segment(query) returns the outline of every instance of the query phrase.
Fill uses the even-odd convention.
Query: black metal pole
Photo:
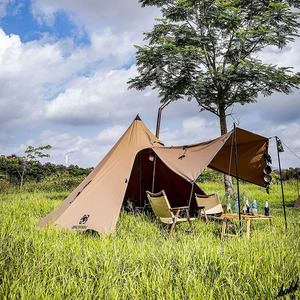
[[[298,198],[299,196],[299,185],[298,172],[296,173],[297,177],[297,184]]]
[[[195,181],[193,181],[192,184],[190,196],[188,206],[188,211],[190,214],[190,208],[192,196],[193,195],[194,185]]]
[[[277,148],[278,160],[280,175],[281,188],[282,192],[283,207],[284,211],[285,226],[287,230],[287,223],[286,216],[285,203],[284,194],[283,183],[282,176],[281,165],[279,151],[279,146],[280,140],[276,135],[276,142]]]
[[[236,125],[234,122],[234,133],[235,149],[235,153],[236,169],[236,173],[237,185],[238,201],[238,207],[239,217],[239,221],[240,231],[241,229],[241,222],[240,205],[240,199],[239,182],[238,165],[238,161],[237,148],[237,144],[236,129]]]
[[[142,198],[142,193],[141,178],[141,151],[138,156],[138,168],[139,184],[139,203],[140,205],[139,205],[141,208],[142,204],[141,205]]]

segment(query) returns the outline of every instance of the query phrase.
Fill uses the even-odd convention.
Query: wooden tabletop
[[[241,214],[241,219],[243,220],[247,220],[252,219],[250,220],[269,219],[274,219],[274,216],[256,215],[249,215]],[[239,214],[233,214],[225,213],[221,215],[222,220],[223,218],[230,219],[239,219]]]

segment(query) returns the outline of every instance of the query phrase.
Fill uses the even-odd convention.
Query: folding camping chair
[[[216,193],[208,195],[204,195],[196,194],[195,192],[195,197],[197,205],[199,209],[198,219],[202,218],[201,217],[201,210],[205,211],[203,212],[207,222],[208,218],[213,221],[223,222],[222,229],[222,238],[225,236],[237,236],[237,234],[230,234],[226,233],[227,221],[231,221],[230,227],[236,227],[235,223],[234,218],[232,218],[228,219],[228,215],[224,214],[223,207],[225,210],[225,214],[226,212],[226,205],[222,206],[221,202],[220,202],[218,194]]]
[[[156,219],[160,219],[160,221],[166,224],[172,225],[169,234],[169,236],[171,236],[174,228],[177,223],[188,222],[191,228],[192,233],[193,229],[188,211],[188,206],[177,207],[171,208],[171,207],[168,200],[164,190],[160,191],[162,192],[156,193],[152,193],[148,191],[146,191],[147,197],[149,201],[154,213],[156,217]],[[180,214],[181,212],[185,212],[187,217],[185,218],[181,217]]]
[[[212,194],[208,195],[202,195],[195,193],[195,198],[199,212],[198,215],[198,219],[200,219],[202,215],[202,210],[204,216],[207,222],[208,216],[207,218],[208,214],[211,218],[215,219],[219,219],[217,217],[223,213],[223,208],[218,195],[217,193]]]

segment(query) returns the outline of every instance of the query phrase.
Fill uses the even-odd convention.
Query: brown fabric
[[[52,212],[38,223],[38,226],[42,226],[48,223],[52,223],[60,227],[67,229],[74,229],[81,230],[92,229],[101,233],[108,233],[114,230],[127,186],[129,181],[132,168],[136,155],[140,150],[153,147],[155,145],[162,148],[162,143],[151,133],[141,120],[135,120],[116,144],[104,158],[82,183]]]
[[[235,148],[233,131],[213,140],[193,145],[174,147],[154,147],[153,149],[159,157],[171,170],[187,180],[191,182],[195,181],[207,166],[226,174],[236,176]],[[243,179],[260,186],[264,186],[263,169],[266,165],[264,155],[268,149],[268,139],[258,135],[236,127],[237,137],[237,150],[238,158],[239,178]]]
[[[268,150],[268,138],[261,136],[239,128],[236,128],[238,171],[239,178],[240,178],[263,187],[265,183],[263,178],[264,176],[263,170],[266,165],[264,155]],[[233,131],[232,134],[220,151],[216,155],[208,166],[218,171],[235,176],[236,176],[236,167],[234,138]]]
[[[154,192],[165,190],[171,207],[176,207],[186,205],[188,205],[192,186],[187,180],[175,173],[169,168],[157,157],[154,185]],[[152,178],[154,162],[149,161],[149,149],[144,149],[137,155],[133,166],[125,196],[125,200],[129,200],[138,206],[144,206],[147,202],[147,197],[145,191],[152,191]],[[141,188],[141,198],[140,200],[139,179],[139,154],[140,156]],[[194,192],[205,195],[198,185],[194,185]],[[193,209],[197,207],[193,196],[191,204],[191,208]]]
[[[225,143],[230,136],[231,132],[216,139],[209,141],[197,144],[184,146],[170,147],[154,147],[153,149],[162,161],[174,172],[178,174],[182,177],[191,182],[196,180],[198,177],[208,165]]]

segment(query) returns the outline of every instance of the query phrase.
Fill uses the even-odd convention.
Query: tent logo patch
[[[80,219],[79,224],[85,224],[88,220],[90,216],[91,215],[86,214]]]

